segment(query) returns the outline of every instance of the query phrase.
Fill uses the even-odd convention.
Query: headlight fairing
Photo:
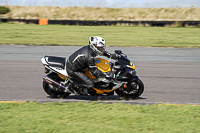
[[[137,75],[136,74],[136,70],[130,70],[129,73],[130,74],[133,76]]]

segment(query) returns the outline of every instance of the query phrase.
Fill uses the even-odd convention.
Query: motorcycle
[[[45,72],[44,70],[45,75],[43,78],[43,88],[46,93],[50,96],[54,98],[64,98],[70,95],[70,94],[81,95],[88,95],[88,94],[93,96],[98,95],[114,95],[114,91],[120,97],[122,97],[126,99],[133,99],[137,98],[143,93],[144,89],[144,85],[143,83],[136,74],[136,71],[135,66],[127,57],[121,50],[115,50],[116,54],[120,55],[118,59],[114,60],[109,60],[98,57],[95,58],[95,64],[99,70],[100,70],[105,73],[112,72],[114,75],[112,79],[108,78],[97,78],[91,74],[90,70],[89,69],[85,70],[85,74],[89,77],[93,79],[95,84],[92,88],[88,89],[84,88],[76,87],[69,89],[69,84],[74,82],[78,82],[67,74],[66,67],[66,58],[53,56],[44,56],[41,60],[41,61],[45,68]]]

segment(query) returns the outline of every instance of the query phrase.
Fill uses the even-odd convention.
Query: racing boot
[[[71,81],[68,85],[68,91],[71,93],[76,93],[75,88],[78,88],[77,83],[76,85],[73,81],[71,84]]]
[[[87,96],[88,94],[88,88],[83,88],[82,90],[82,94],[81,95]]]

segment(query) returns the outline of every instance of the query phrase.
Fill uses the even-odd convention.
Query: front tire
[[[53,98],[64,98],[70,95],[70,93],[57,91],[53,89],[53,86],[49,84],[45,81],[43,81],[43,88],[46,93]]]
[[[125,98],[123,99],[133,99],[137,98],[142,94],[144,90],[144,86],[143,82],[139,79],[133,82],[127,83],[127,88],[120,88],[114,91],[118,94],[118,96]]]

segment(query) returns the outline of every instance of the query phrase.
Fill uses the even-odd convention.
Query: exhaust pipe
[[[64,86],[61,84],[55,81],[47,76],[43,77],[43,79],[48,83],[54,86],[55,87],[56,87],[63,92],[68,92],[68,88],[67,90],[66,86]]]

